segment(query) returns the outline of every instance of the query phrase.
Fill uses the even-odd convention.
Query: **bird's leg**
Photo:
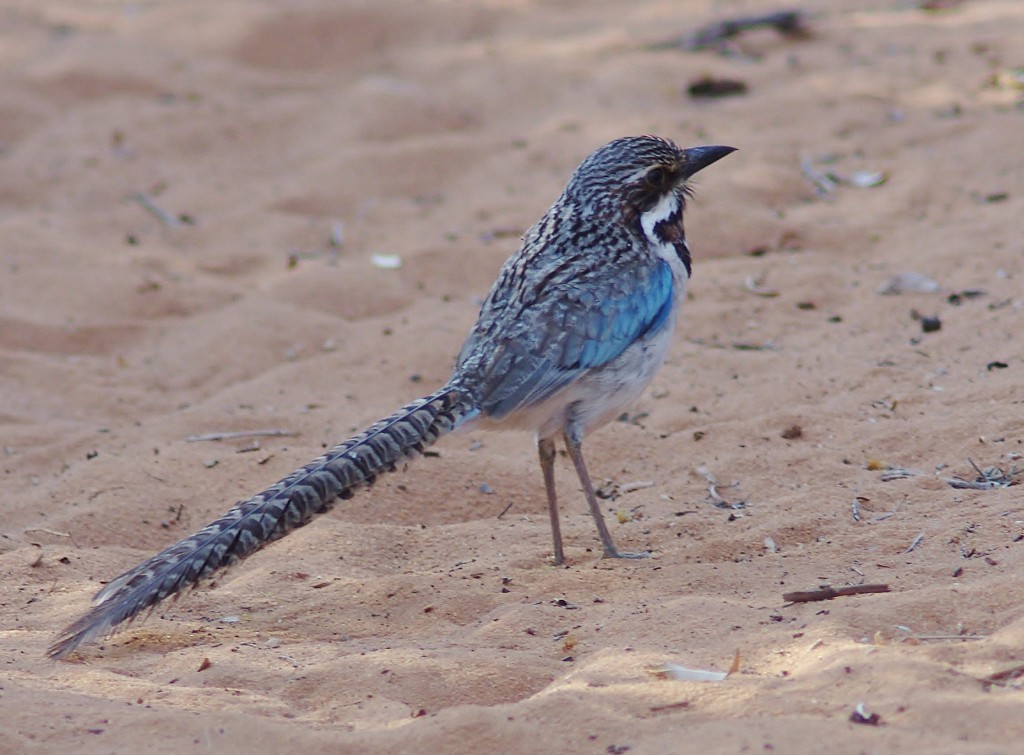
[[[618,551],[612,539],[606,524],[582,455],[581,447],[582,443],[581,433],[575,432],[571,426],[565,432],[564,437],[568,453],[573,462],[602,542],[604,551],[604,558],[648,558],[650,553],[630,553]]]
[[[537,438],[538,453],[547,496],[554,550],[554,565],[561,565],[564,560],[564,554],[554,477],[555,444],[552,438]]]

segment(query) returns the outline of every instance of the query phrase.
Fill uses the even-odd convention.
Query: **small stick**
[[[31,527],[24,530],[25,533],[32,532],[40,532],[59,537],[67,537],[75,547],[80,547],[71,533],[67,532],[57,531],[42,527]]]
[[[506,507],[498,514],[496,518],[501,519],[512,507],[514,503],[513,501],[510,501]]]
[[[804,155],[801,160],[801,170],[805,176],[812,184],[818,194],[823,196],[830,194],[836,190],[837,184],[830,176],[817,170],[813,165],[809,156]]]
[[[799,10],[786,10],[765,14],[739,17],[714,23],[700,29],[692,35],[669,40],[649,46],[653,50],[679,48],[686,50],[723,49],[727,41],[745,31],[762,27],[772,28],[784,35],[792,37],[809,36],[804,16]]]
[[[619,491],[623,494],[625,494],[639,490],[654,487],[656,482],[641,480],[638,481],[620,484]]]
[[[885,482],[919,476],[924,476],[924,473],[919,471],[900,467],[890,467],[883,472],[880,479]]]
[[[911,552],[917,548],[924,538],[924,533],[922,530],[914,539],[910,545],[904,552],[905,554]]]
[[[712,504],[718,508],[725,508],[737,510],[745,507],[745,502],[730,503],[718,493],[719,484],[713,473],[706,466],[699,466],[694,471],[704,477],[708,484],[708,495]]]
[[[24,530],[25,533],[30,532],[41,532],[55,536],[73,539],[69,532],[65,532],[57,531],[42,527],[29,527]]]
[[[294,437],[298,435],[297,432],[281,429],[267,429],[263,430],[244,431],[224,432],[214,432],[196,435],[191,435],[186,437],[186,442],[216,441],[228,439],[234,439],[255,437],[259,436],[276,437]]]
[[[1023,473],[1024,469],[1012,469],[1006,472],[996,466],[982,471],[972,459],[968,458],[968,462],[974,469],[978,477],[974,480],[967,480],[957,477],[945,479],[945,482],[952,487],[960,489],[988,490],[1012,486],[1018,482],[1015,478]]]
[[[146,210],[152,214],[161,221],[164,225],[174,228],[181,227],[183,224],[178,218],[158,205],[149,195],[143,192],[138,192],[135,196],[135,200]]]
[[[953,673],[961,675],[974,680],[982,684],[984,689],[987,690],[992,686],[1009,687],[1011,682],[1024,675],[1024,665],[1020,665],[998,672],[996,672],[986,677],[977,677],[955,669],[950,669]]]
[[[999,487],[1005,487],[997,482],[992,480],[976,481],[965,480],[956,478],[950,478],[946,480],[948,486],[959,489],[990,490]]]
[[[991,674],[983,679],[978,680],[984,684],[1008,687],[1010,682],[1019,678],[1024,674],[1024,665],[1020,665]]]
[[[864,594],[890,592],[890,587],[886,584],[865,584],[856,586],[840,587],[828,587],[817,590],[792,592],[783,594],[783,600],[792,603],[810,602],[828,600],[839,597]]]

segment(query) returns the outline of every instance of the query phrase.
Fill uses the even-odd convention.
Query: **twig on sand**
[[[792,603],[810,602],[828,600],[839,597],[875,593],[890,592],[890,587],[886,584],[865,584],[856,586],[836,587],[827,587],[816,590],[791,592],[783,594],[783,600]]]
[[[204,434],[192,435],[186,437],[186,442],[191,442],[214,441],[255,437],[294,437],[298,435],[298,432],[281,429],[265,429],[261,430],[218,432],[213,432]]]
[[[976,480],[968,480],[958,477],[948,478],[944,481],[951,487],[961,489],[988,490],[1008,487],[1020,483],[1020,478],[1024,473],[1024,468],[1015,468],[1005,471],[1001,468],[993,466],[983,469],[979,468],[972,459],[968,458],[968,462],[973,468],[977,475]]]
[[[73,534],[69,532],[57,531],[42,527],[31,527],[25,529],[23,533],[36,532],[40,532],[54,536],[66,538],[77,548],[81,547],[74,538]]]
[[[1024,665],[1018,665],[989,675],[977,680],[987,689],[994,685],[1005,687],[1020,687],[1018,680],[1024,677]]]
[[[1024,678],[1024,664],[1019,664],[988,675],[983,677],[978,677],[955,668],[949,669],[954,673],[964,676],[980,683],[985,691],[990,690],[992,686],[997,686],[1007,688],[1014,688],[1019,689],[1021,686],[1021,679]]]
[[[40,532],[59,537],[64,537],[73,540],[71,533],[67,532],[57,531],[42,527],[29,527],[24,530],[25,533],[32,532]]]
[[[897,466],[889,466],[881,475],[881,481],[886,482],[914,477],[924,476],[925,473],[915,470]]]
[[[814,187],[816,192],[821,196],[829,195],[835,191],[837,187],[836,181],[829,175],[820,171],[815,168],[810,157],[805,154],[801,160],[800,166],[802,172]]]
[[[138,192],[134,198],[142,207],[153,215],[165,225],[174,228],[181,227],[183,224],[180,219],[157,204],[154,199],[144,192]]]
[[[687,35],[651,45],[649,49],[655,50],[677,48],[689,50],[713,49],[726,52],[727,41],[743,32],[762,27],[773,28],[781,34],[791,37],[804,37],[809,36],[805,15],[800,10],[784,10],[770,13],[739,17],[709,24],[691,35]]]
[[[917,535],[908,547],[904,552],[904,554],[908,554],[917,548],[923,540],[925,535],[923,531]]]
[[[704,477],[708,484],[708,498],[712,504],[718,508],[738,510],[746,507],[746,501],[740,501],[731,504],[719,494],[718,489],[720,485],[712,472],[706,466],[700,466],[695,469],[696,473]],[[734,483],[728,487],[733,487],[737,484]]]

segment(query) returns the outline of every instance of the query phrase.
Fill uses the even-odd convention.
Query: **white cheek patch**
[[[640,219],[642,228],[648,240],[653,244],[659,243],[654,233],[657,224],[670,218],[680,210],[680,200],[675,192],[670,192],[662,197],[654,207],[643,213]]]
[[[679,196],[674,192],[662,197],[655,206],[643,214],[640,218],[640,224],[646,238],[653,252],[660,258],[669,263],[677,278],[685,279],[688,274],[674,244],[665,242],[658,238],[655,231],[658,224],[678,215],[681,210],[681,202]],[[684,245],[686,240],[680,240]]]

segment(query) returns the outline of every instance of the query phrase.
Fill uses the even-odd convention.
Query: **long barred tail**
[[[411,403],[254,496],[239,503],[219,519],[111,581],[95,595],[92,610],[65,629],[47,653],[57,659],[67,656],[81,643],[97,638],[166,598],[196,584],[200,580],[248,556],[266,544],[309,522],[313,517],[329,510],[338,498],[348,499],[358,487],[371,484],[380,473],[394,471],[399,463],[417,455],[464,420],[478,413],[471,395],[451,383],[435,393]]]

